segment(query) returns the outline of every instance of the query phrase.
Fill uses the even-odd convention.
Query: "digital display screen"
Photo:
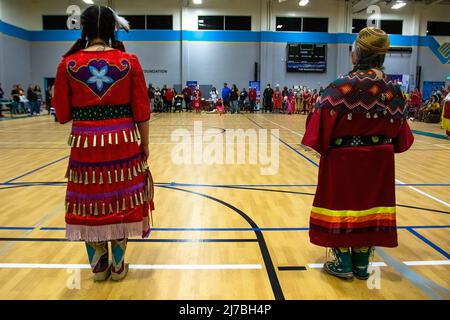
[[[327,44],[312,44],[292,43],[288,43],[287,48],[287,72],[313,72],[322,73],[326,72],[326,68],[327,64],[326,60],[327,54]]]

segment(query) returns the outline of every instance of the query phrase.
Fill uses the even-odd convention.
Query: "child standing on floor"
[[[289,89],[289,92],[287,96],[286,97],[286,110],[287,114],[292,115],[290,114],[295,113],[295,96],[292,89]]]

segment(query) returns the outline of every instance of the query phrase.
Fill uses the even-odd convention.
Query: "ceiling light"
[[[202,0],[193,0],[193,4],[199,5],[202,4]]]
[[[93,0],[83,0],[84,3],[89,4],[94,4]]]
[[[282,25],[277,25],[276,28],[278,29],[280,29],[284,26]]]
[[[309,2],[309,0],[300,0],[299,2],[299,6],[306,6]]]
[[[405,6],[408,3],[401,1],[397,1],[392,7],[392,9],[399,9]]]

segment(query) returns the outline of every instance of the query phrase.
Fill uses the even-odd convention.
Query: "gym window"
[[[276,31],[298,31],[298,32],[302,31],[302,18],[284,17],[276,17]]]
[[[225,30],[251,30],[251,16],[226,16],[225,19]]]
[[[388,34],[402,34],[403,22],[402,20],[381,20],[381,29],[387,33]]]
[[[147,23],[147,29],[158,30],[173,30],[173,16],[171,15],[147,15],[146,19]]]
[[[302,31],[307,32],[328,32],[328,18],[315,18],[303,17]]]
[[[146,19],[144,15],[124,15],[123,17],[128,21],[132,30],[135,29],[146,29]]]
[[[276,17],[276,31],[285,31],[306,32],[328,32],[328,18],[303,17]]]
[[[198,16],[198,29],[201,30],[224,30],[224,16]]]
[[[367,20],[365,19],[353,19],[352,22],[352,33],[358,33],[367,26]]]
[[[381,29],[384,31],[388,34],[402,34],[403,22],[402,20],[381,20],[380,25]],[[352,22],[352,33],[358,33],[367,26],[367,20],[365,19],[353,19]]]
[[[432,21],[428,21],[427,24],[427,28],[426,35],[445,36],[450,36],[450,22],[442,22]]]
[[[68,29],[67,25],[67,21],[69,17],[68,15],[45,15],[41,18],[43,18],[43,30],[66,30]]]

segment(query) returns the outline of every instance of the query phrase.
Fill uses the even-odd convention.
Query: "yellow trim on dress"
[[[375,207],[370,209],[364,210],[333,210],[322,208],[316,207],[312,207],[312,212],[318,213],[324,215],[336,217],[354,216],[355,217],[365,216],[375,214],[392,214],[396,212],[396,207]]]

